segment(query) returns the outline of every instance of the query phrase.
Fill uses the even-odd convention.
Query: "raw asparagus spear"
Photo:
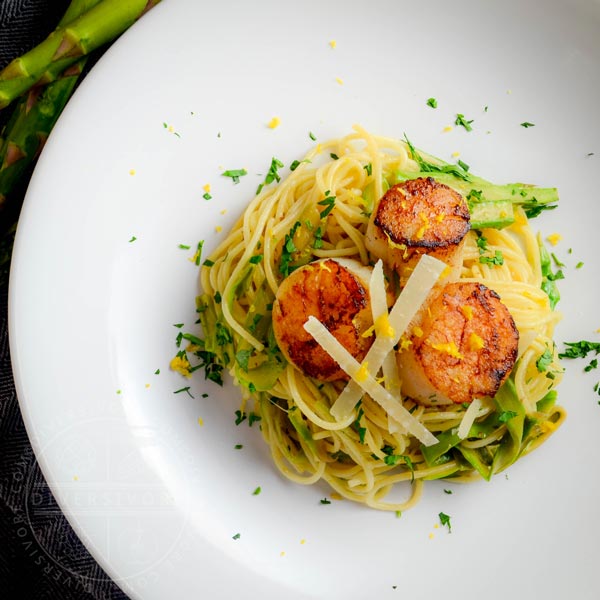
[[[113,40],[132,25],[141,16],[161,0],[101,0],[97,2],[90,0],[67,10],[68,19],[74,17],[80,7],[86,5],[90,7],[73,20],[57,27],[43,42],[22,56],[15,59],[0,72],[0,109],[5,107],[43,78],[45,73],[60,61],[59,66],[63,68],[76,61],[79,57],[87,55],[97,48]]]

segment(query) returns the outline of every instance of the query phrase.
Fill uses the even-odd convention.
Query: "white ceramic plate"
[[[420,505],[400,518],[343,501],[323,505],[328,488],[296,486],[281,478],[272,465],[258,428],[234,424],[238,393],[205,383],[199,375],[189,382],[191,395],[173,392],[189,384],[167,367],[175,351],[176,322],[192,328],[198,269],[189,260],[199,239],[209,251],[238,217],[275,156],[287,165],[310,148],[309,131],[321,141],[346,134],[355,122],[380,135],[409,136],[416,145],[450,161],[454,151],[480,175],[499,182],[524,181],[560,188],[560,208],[534,221],[544,236],[558,231],[564,238],[553,250],[565,264],[558,341],[598,340],[598,162],[600,158],[600,3],[588,0],[409,2],[392,1],[214,2],[171,0],[158,5],[114,45],[79,88],[53,132],[31,182],[18,231],[10,291],[11,349],[18,392],[27,428],[47,480],[73,526],[108,573],[134,598],[413,598],[563,598],[575,593],[579,599],[596,598],[600,436],[600,397],[592,390],[600,372],[583,373],[584,361],[569,363],[559,397],[570,413],[567,423],[546,445],[492,481],[444,490],[445,484],[429,484]],[[250,172],[237,186],[219,174],[225,169],[244,167]],[[458,112],[473,120],[471,133],[452,125]],[[440,511],[451,516],[452,533],[437,525]],[[30,512],[41,508],[32,489]],[[211,201],[202,199],[206,183],[211,184]],[[266,126],[274,116],[281,119],[277,129]],[[435,110],[425,104],[431,96],[439,101]]]

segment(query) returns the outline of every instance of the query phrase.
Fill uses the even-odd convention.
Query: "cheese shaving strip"
[[[320,321],[311,315],[303,327],[356,383],[378,403],[392,418],[396,420],[412,435],[421,441],[426,447],[438,443],[434,435],[420,422],[415,418],[386,390],[377,382],[364,366],[360,364]]]
[[[389,314],[389,324],[394,332],[393,336],[378,335],[364,360],[367,365],[370,374],[376,375],[387,357],[396,345],[446,267],[445,263],[428,255],[423,255],[411,275]],[[331,413],[337,421],[346,419],[352,412],[363,392],[360,385],[354,381],[350,381],[331,408]]]

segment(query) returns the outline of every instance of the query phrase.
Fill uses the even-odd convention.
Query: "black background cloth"
[[[93,559],[76,535],[55,502],[40,470],[29,442],[18,404],[12,373],[9,349],[7,320],[8,290],[4,285],[0,291],[0,600],[99,600],[120,600],[128,598]],[[69,4],[69,0],[0,0],[0,68],[44,39],[55,27]],[[0,112],[0,130],[10,112],[8,108]],[[23,196],[27,184],[29,174],[16,194]],[[99,57],[98,53],[88,61],[85,74]],[[33,503],[42,503],[44,511],[31,510]]]

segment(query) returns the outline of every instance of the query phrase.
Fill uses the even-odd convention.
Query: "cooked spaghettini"
[[[552,333],[561,315],[555,310],[558,294],[544,247],[528,221],[557,200],[555,189],[518,185],[498,186],[416,150],[408,140],[387,139],[356,127],[350,135],[315,146],[286,178],[264,187],[200,269],[201,294],[197,300],[202,330],[191,348],[178,354],[179,361],[192,362],[194,353],[210,379],[220,382],[221,369],[229,372],[241,393],[241,410],[260,414],[262,434],[281,473],[297,483],[310,484],[323,481],[343,497],[382,510],[406,510],[419,500],[425,480],[445,478],[456,482],[491,477],[546,440],[565,418],[565,411],[556,404],[556,387],[562,376]]]

